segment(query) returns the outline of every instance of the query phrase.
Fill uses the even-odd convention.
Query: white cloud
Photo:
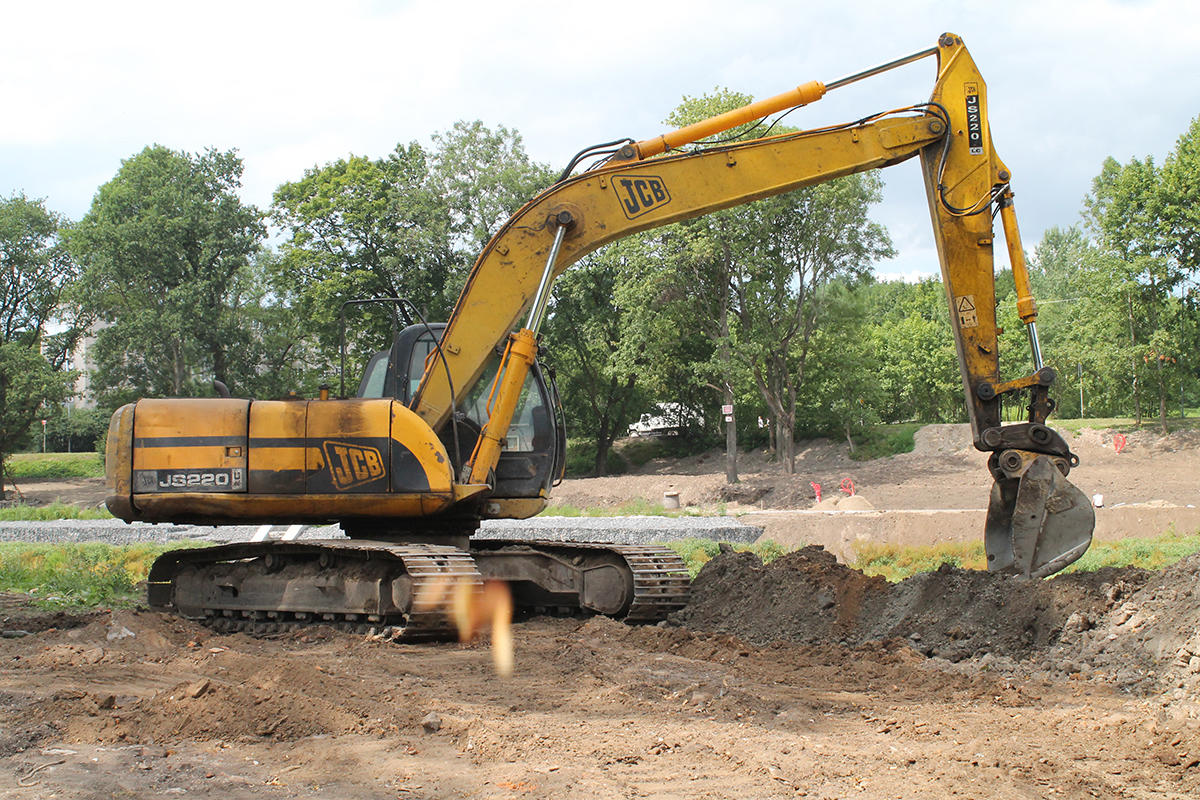
[[[421,140],[463,118],[519,129],[533,158],[559,165],[583,145],[624,135],[645,137],[661,131],[661,121],[682,96],[725,86],[763,97],[813,78],[828,81],[931,45],[946,28],[963,36],[989,82],[993,131],[998,150],[1012,169],[1026,244],[1031,250],[1046,227],[1075,222],[1081,199],[1104,157],[1164,156],[1200,108],[1200,91],[1192,78],[1200,72],[1200,10],[1185,0],[1150,2],[1014,2],[951,7],[942,2],[744,2],[739,5],[703,0],[672,9],[602,3],[487,2],[162,2],[10,4],[1,12],[0,83],[8,123],[0,129],[0,195],[23,190],[74,218],[84,214],[98,185],[114,174],[121,160],[154,142],[185,150],[238,147],[244,159],[246,199],[265,207],[275,187],[314,165],[355,153],[379,157],[400,141]],[[920,177],[906,165],[888,172],[886,203],[876,215],[888,224],[901,255],[880,272],[908,274],[937,270]],[[843,120],[926,98],[933,81],[933,63],[926,61],[845,89],[788,119],[803,128]]]

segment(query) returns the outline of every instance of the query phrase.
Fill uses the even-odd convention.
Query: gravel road
[[[703,538],[717,541],[754,542],[763,530],[727,517],[674,517],[629,516],[594,518],[562,517],[540,517],[528,520],[499,520],[483,522],[477,538],[500,539],[532,539],[558,541],[593,541],[632,544],[666,541],[685,538]],[[114,520],[80,520],[0,522],[0,541],[53,542],[106,542],[116,544],[139,542],[167,543],[180,540],[249,541],[260,531],[260,526],[224,526],[220,527],[170,524],[126,523]],[[338,526],[302,526],[295,539],[341,538],[343,534]],[[282,538],[289,528],[278,524],[270,529],[270,538]]]

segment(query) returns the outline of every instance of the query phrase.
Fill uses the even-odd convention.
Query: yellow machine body
[[[214,399],[142,400],[121,408],[114,417],[110,446],[118,448],[109,462],[119,471],[121,462],[129,463],[130,474],[109,475],[115,491],[108,504],[116,515],[128,520],[210,523],[249,522],[335,522],[348,519],[428,517],[442,513],[453,504],[488,488],[455,483],[448,451],[423,421],[404,405],[390,399],[265,401]]]

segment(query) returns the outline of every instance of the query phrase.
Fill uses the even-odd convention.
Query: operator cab
[[[494,497],[537,497],[561,479],[565,462],[565,432],[560,401],[552,379],[548,381],[540,363],[535,363],[531,368],[496,468]],[[392,398],[410,407],[428,363],[434,369],[441,368],[435,339],[445,330],[445,323],[411,325],[398,332],[390,349],[377,352],[367,363],[357,394],[359,398]],[[456,415],[438,434],[459,467],[469,458],[488,416],[487,403],[500,361],[500,354],[493,354],[479,380],[463,395],[456,396]]]

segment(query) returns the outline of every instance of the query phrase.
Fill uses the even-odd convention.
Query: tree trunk
[[[726,446],[725,469],[727,483],[734,484],[739,482],[737,467],[737,441],[736,420],[725,423],[726,429]],[[734,398],[731,387],[727,383],[723,393],[723,404],[732,406]]]
[[[213,379],[228,384],[229,382],[227,376],[227,362],[225,349],[219,342],[213,342],[210,349],[213,361]]]
[[[602,420],[596,441],[596,454],[594,464],[594,474],[597,478],[607,474],[608,453],[611,448],[614,436],[610,428],[609,420],[606,415]]]
[[[604,440],[598,439],[597,444],[596,458],[594,464],[594,476],[601,477],[605,475],[608,469],[607,465],[608,453],[611,446],[611,440]]]
[[[183,395],[184,372],[185,368],[182,353],[182,349],[176,344],[173,348],[173,381],[172,392],[173,396],[178,397]]]
[[[1140,384],[1137,373],[1136,358],[1131,360],[1133,402],[1134,400],[1136,426],[1140,429],[1142,421],[1142,414],[1140,394]],[[1126,297],[1130,339],[1132,347],[1136,347],[1135,318],[1131,299],[1127,292]]]
[[[1156,367],[1158,383],[1159,405],[1159,418],[1162,435],[1168,434],[1167,419],[1167,408],[1166,387],[1163,375],[1163,363],[1160,357],[1156,363]]]
[[[718,307],[719,343],[719,354],[721,366],[722,404],[733,407],[734,399],[732,373],[732,356],[730,344],[729,305],[729,294],[727,288],[722,288]],[[734,484],[739,482],[737,467],[737,443],[736,420],[726,423],[726,439],[725,470],[727,483]],[[728,244],[725,244],[725,271],[728,275],[730,257]],[[724,284],[729,284],[727,279]]]

